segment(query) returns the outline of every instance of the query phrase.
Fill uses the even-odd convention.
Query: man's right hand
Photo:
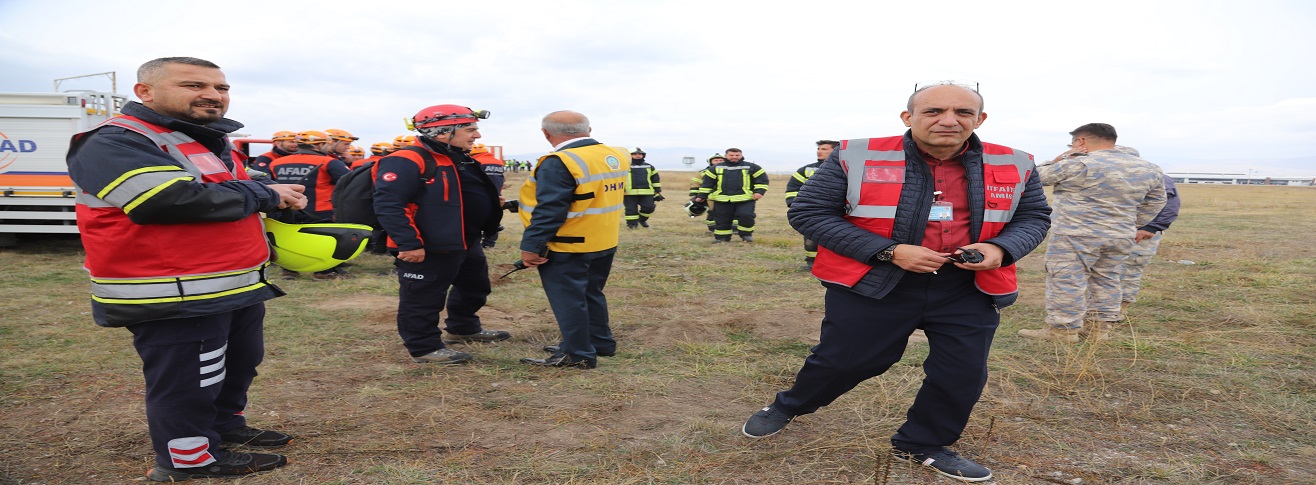
[[[953,253],[940,253],[922,246],[907,244],[897,244],[894,249],[893,257],[891,262],[904,270],[917,273],[929,273],[938,270],[949,260],[945,258]]]
[[[425,248],[415,249],[416,250],[398,251],[397,259],[404,262],[415,263],[419,263],[424,261],[426,252],[425,254]]]
[[[280,200],[279,209],[285,209],[290,208],[298,210],[304,209],[307,204],[307,199],[303,192],[305,191],[305,187],[299,184],[271,184],[265,186],[278,193]]]
[[[1137,231],[1135,238],[1135,243],[1139,243],[1145,240],[1153,238],[1155,235],[1155,233],[1149,231],[1141,230],[1141,229]]]

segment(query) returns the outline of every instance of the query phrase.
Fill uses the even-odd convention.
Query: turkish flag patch
[[[381,179],[386,182],[392,182],[397,180],[397,175],[391,172],[387,172],[381,175]]]

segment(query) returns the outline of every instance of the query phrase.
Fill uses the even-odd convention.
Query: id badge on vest
[[[940,200],[942,191],[934,191],[934,201],[931,208],[928,221],[953,221],[953,205],[949,202]]]

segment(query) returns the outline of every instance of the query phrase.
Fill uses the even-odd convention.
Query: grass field
[[[741,437],[739,425],[789,383],[818,334],[823,288],[801,270],[801,238],[786,224],[781,175],[760,205],[756,243],[712,246],[703,224],[680,213],[689,173],[663,173],[671,199],[661,203],[651,229],[625,231],[607,292],[620,353],[591,370],[529,368],[517,361],[556,339],[556,326],[533,270],[498,279],[519,256],[520,223],[512,214],[498,247],[490,252],[496,286],[483,315],[486,328],[510,330],[514,337],[507,342],[465,346],[478,360],[455,368],[410,363],[393,326],[397,291],[388,257],[366,255],[355,261],[353,280],[280,282],[290,295],[268,303],[266,354],[247,412],[250,424],[296,434],[287,468],[226,484],[418,484],[951,483],[908,466],[888,463],[885,453],[923,376],[919,367],[928,344],[911,343],[903,362],[816,413],[798,418],[782,434],[762,441]],[[1180,187],[1184,207],[1147,274],[1141,299],[1114,340],[1073,346],[1022,340],[1015,332],[1043,320],[1042,247],[1021,262],[1022,299],[1003,312],[986,391],[957,448],[992,468],[1000,484],[1063,483],[1269,484],[1316,483],[1316,250],[1316,188],[1185,185]],[[89,317],[88,286],[76,237],[26,238],[20,247],[0,251],[0,484],[138,482],[153,462],[145,422],[140,364],[126,330],[97,328]],[[514,195],[525,172],[512,175],[508,195]]]

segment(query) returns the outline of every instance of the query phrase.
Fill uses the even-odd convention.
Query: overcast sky
[[[608,144],[645,148],[661,168],[678,168],[680,153],[703,158],[732,145],[775,172],[812,162],[815,140],[897,135],[905,130],[898,117],[916,81],[948,79],[979,81],[989,117],[978,133],[987,141],[1009,145],[1048,159],[1063,150],[1072,129],[1087,122],[1107,122],[1118,128],[1121,144],[1132,146],[1170,171],[1254,170],[1263,175],[1316,177],[1316,2],[1286,1],[922,2],[848,1],[567,1],[306,2],[46,1],[0,0],[0,91],[50,92],[55,78],[116,70],[119,93],[130,93],[138,65],[157,56],[195,56],[220,64],[233,88],[229,116],[248,125],[243,132],[263,137],[274,131],[339,128],[358,134],[362,148],[406,133],[402,119],[429,105],[451,103],[492,111],[494,117],[480,123],[486,144],[503,145],[510,156],[540,154],[549,148],[537,129],[543,114],[560,109],[578,110],[591,118],[595,137]],[[60,89],[109,90],[108,79],[67,82]]]

